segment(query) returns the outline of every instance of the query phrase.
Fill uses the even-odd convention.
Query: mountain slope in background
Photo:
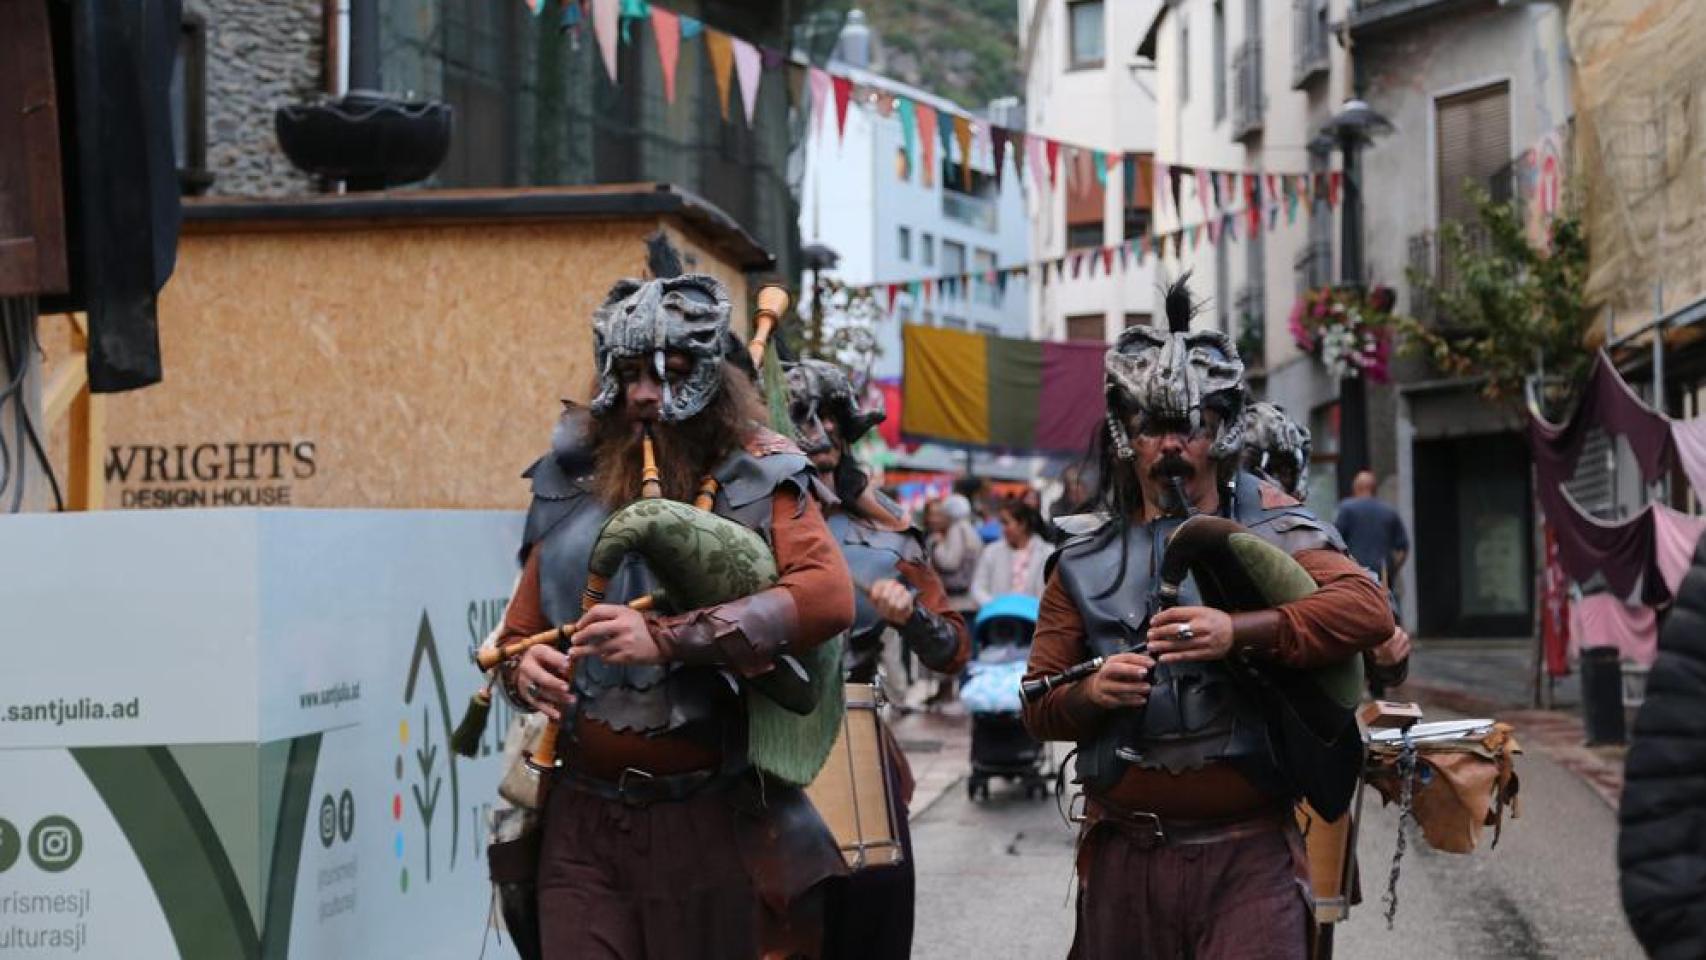
[[[1018,70],[1017,3],[1012,0],[858,0],[856,6],[865,12],[881,51],[876,66],[884,75],[951,99],[967,109],[980,110],[992,99],[1022,94]]]

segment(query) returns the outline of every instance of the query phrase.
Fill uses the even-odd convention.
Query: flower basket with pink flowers
[[[1365,377],[1376,384],[1388,382],[1392,345],[1394,293],[1388,287],[1376,286],[1370,289],[1323,287],[1305,293],[1296,301],[1289,319],[1289,329],[1299,349],[1319,359],[1337,379]]]

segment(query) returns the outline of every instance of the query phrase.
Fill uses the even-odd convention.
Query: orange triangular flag
[[[707,28],[705,32],[706,47],[709,54],[721,110],[722,119],[727,122],[729,118],[729,105],[733,59],[732,39],[727,33]]]
[[[960,156],[963,188],[968,193],[971,188],[971,153],[972,131],[970,119],[961,115],[954,115],[953,120],[954,136],[960,151]]]

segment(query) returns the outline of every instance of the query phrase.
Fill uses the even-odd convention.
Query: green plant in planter
[[[1483,189],[1471,187],[1485,241],[1473,243],[1459,224],[1447,224],[1439,230],[1442,258],[1451,265],[1451,283],[1441,284],[1424,272],[1410,271],[1411,287],[1437,304],[1438,323],[1428,324],[1411,317],[1398,318],[1406,353],[1426,356],[1445,374],[1485,377],[1484,397],[1507,403],[1522,403],[1524,382],[1540,365],[1551,383],[1574,384],[1581,381],[1593,356],[1582,346],[1592,315],[1585,298],[1589,245],[1581,222],[1574,210],[1560,215],[1549,226],[1546,245],[1537,246],[1530,242],[1520,212],[1514,204],[1493,202]]]

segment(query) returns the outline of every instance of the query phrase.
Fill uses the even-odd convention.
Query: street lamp
[[[1345,193],[1341,215],[1342,219],[1340,284],[1346,288],[1360,290],[1364,281],[1362,208],[1359,157],[1362,148],[1372,143],[1375,136],[1391,133],[1396,129],[1391,122],[1359,98],[1345,100],[1322,130],[1316,142],[1330,141],[1342,151],[1342,170]],[[1340,446],[1336,481],[1341,496],[1348,495],[1356,472],[1367,467],[1369,463],[1366,383],[1362,376],[1351,376],[1340,380]]]
[[[801,251],[803,267],[812,273],[811,289],[812,295],[811,325],[808,332],[809,350],[815,354],[821,349],[823,342],[823,317],[821,275],[824,270],[833,270],[839,262],[839,254],[826,245],[814,242],[803,247]]]

